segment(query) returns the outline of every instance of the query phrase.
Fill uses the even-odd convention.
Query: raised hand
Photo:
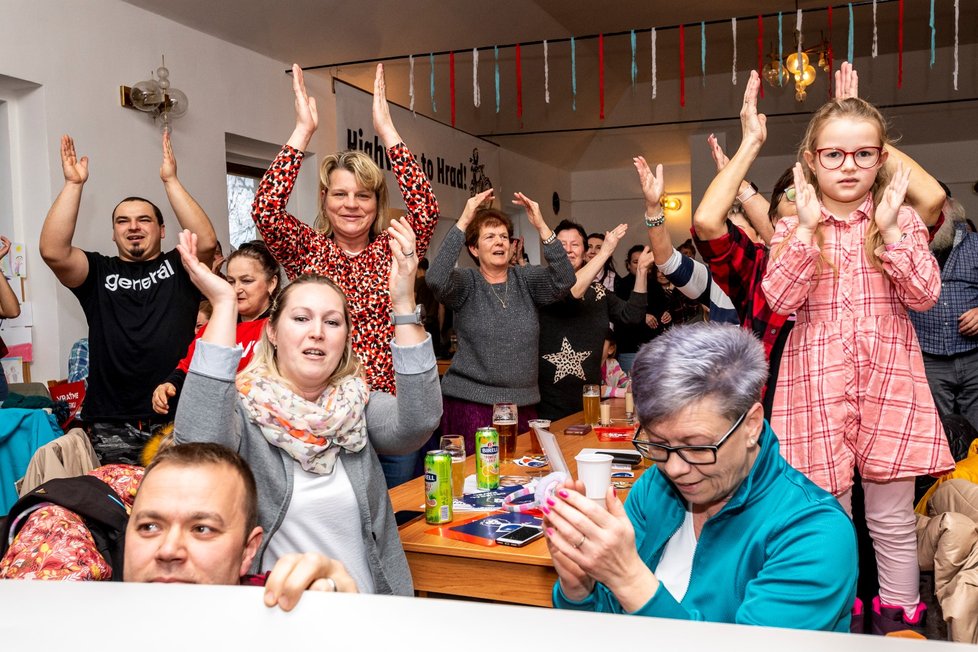
[[[606,258],[610,258],[613,254],[618,244],[627,232],[628,228],[627,224],[622,223],[605,233],[605,239],[602,244],[601,249],[601,254],[607,254]]]
[[[835,95],[835,99],[858,98],[858,77],[857,72],[853,67],[850,62],[844,61],[841,65],[839,70],[834,73]]]
[[[547,226],[541,213],[538,203],[529,198],[521,192],[515,192],[512,203],[518,205],[523,206],[527,212],[528,218],[532,226],[539,231]]]
[[[767,134],[766,129],[766,116],[757,112],[757,99],[761,84],[761,81],[756,71],[752,70],[745,90],[742,108],[740,113],[743,142],[761,144],[765,142]]]
[[[5,236],[0,235],[0,259],[4,258],[9,252],[11,247],[11,241]]]
[[[318,112],[315,98],[309,96],[306,90],[302,69],[297,64],[293,64],[292,69],[293,80],[292,82],[295,101],[296,124],[295,131],[304,135],[307,143],[318,127]]]
[[[493,189],[490,188],[473,196],[468,199],[462,213],[457,222],[458,228],[464,232],[480,208],[487,204],[492,202],[495,198]]]
[[[66,183],[76,184],[80,185],[85,183],[89,177],[88,164],[88,157],[77,157],[73,140],[69,135],[65,134],[61,140],[61,153],[63,172]]]
[[[416,305],[414,292],[415,280],[418,264],[418,258],[416,250],[416,235],[405,217],[393,220],[387,230],[390,237],[389,244],[392,254],[392,263],[389,284],[392,306],[396,314],[406,314],[413,311]]]
[[[633,157],[633,163],[638,173],[640,182],[646,202],[646,210],[648,215],[650,211],[659,211],[659,201],[662,195],[664,188],[664,182],[663,165],[657,164],[654,174],[643,156]]]
[[[388,148],[398,144],[402,141],[391,119],[386,93],[386,85],[383,64],[378,64],[375,77],[373,103],[373,122],[375,130],[383,143]]]
[[[710,152],[716,166],[717,172],[721,171],[729,162],[729,159],[720,146],[714,134],[711,133],[708,138],[708,145],[710,149]]]
[[[171,137],[169,132],[164,132],[162,142],[163,157],[160,169],[160,178],[164,183],[177,178],[177,164],[172,150]]]
[[[904,167],[902,161],[897,161],[892,177],[883,194],[879,204],[875,207],[875,222],[886,243],[891,244],[903,237],[898,222],[898,212],[904,201],[909,183],[911,171],[909,167]]]
[[[188,230],[183,230],[179,235],[179,242],[177,249],[181,256],[182,263],[194,284],[211,303],[216,312],[218,304],[222,302],[229,302],[236,307],[236,298],[234,290],[226,280],[214,274],[208,265],[198,259],[197,254],[197,235]]]
[[[649,270],[655,262],[654,254],[650,248],[646,245],[640,254],[637,266],[639,272],[635,275],[642,274],[647,274]]]
[[[795,202],[799,220],[798,237],[810,245],[811,238],[818,226],[821,216],[821,207],[814,188],[805,178],[801,163],[797,162],[793,168],[794,186],[796,195]]]

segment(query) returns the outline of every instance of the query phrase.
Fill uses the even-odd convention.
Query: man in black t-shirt
[[[62,136],[61,153],[65,184],[48,213],[40,235],[40,253],[59,281],[77,297],[89,323],[90,370],[82,417],[89,425],[93,444],[102,463],[139,463],[139,454],[159,416],[151,409],[152,390],[174,369],[192,340],[200,296],[181,264],[177,251],[162,253],[161,245],[165,232],[161,211],[150,201],[137,197],[126,197],[113,209],[113,238],[119,254],[111,257],[72,246],[83,187],[88,178],[88,157],[77,158],[71,137]],[[216,235],[206,214],[180,183],[168,134],[164,134],[160,178],[180,226],[198,234],[198,257],[209,264],[216,246]]]

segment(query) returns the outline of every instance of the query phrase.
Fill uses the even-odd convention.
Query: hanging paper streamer
[[[799,72],[802,72],[802,42],[803,38],[802,33],[802,27],[803,13],[801,9],[796,10],[796,24],[797,46],[797,64]]]
[[[684,27],[681,23],[679,26],[679,54],[680,76],[679,80],[680,84],[680,103],[681,107],[685,107],[685,48]]]
[[[577,93],[576,72],[576,46],[574,37],[571,37],[570,41],[571,55],[571,72],[572,94],[572,110],[576,112],[576,97]]]
[[[500,111],[500,84],[499,61],[499,57],[498,46],[494,46],[494,70],[495,92],[495,111],[498,115]]]
[[[935,45],[936,37],[935,14],[935,0],[930,0],[929,26],[930,28],[930,58],[929,63],[930,67],[934,66],[936,58]]]
[[[522,81],[521,58],[521,49],[520,44],[516,44],[515,49],[516,82],[517,117],[522,120],[523,111],[522,100]]]
[[[634,91],[636,83],[637,77],[636,50],[637,50],[636,35],[635,30],[631,30],[630,33],[631,57],[631,80],[632,90]]]
[[[902,88],[903,74],[903,51],[904,29],[904,0],[898,0],[898,88]]]
[[[736,86],[737,82],[737,18],[731,18],[733,50],[732,73],[732,85]]]
[[[854,26],[853,7],[851,1],[848,5],[849,22],[848,27],[848,42],[847,61],[852,63],[854,59]]]
[[[451,126],[455,128],[456,120],[456,102],[455,79],[455,57],[454,52],[450,52],[449,56],[450,78],[450,104]]]
[[[543,41],[544,61],[545,87],[545,103],[550,104],[549,79],[549,69],[548,48],[548,44],[546,40]]]
[[[481,104],[481,90],[479,86],[478,75],[479,53],[478,48],[473,48],[473,103],[476,108],[479,108]]]
[[[830,4],[827,9],[828,11],[828,39],[827,56],[829,69],[827,86],[828,90],[828,98],[831,100],[833,96],[834,62],[834,57],[832,45],[832,27],[833,9]]]
[[[777,15],[778,19],[778,57],[782,57],[783,47],[783,31],[782,12],[779,11]],[[784,68],[779,61],[778,72],[778,79],[779,87],[783,86],[784,72]]]
[[[656,100],[657,90],[657,66],[656,43],[656,28],[651,28],[650,42],[651,48],[651,98]]]
[[[958,89],[959,55],[959,0],[955,0],[954,5],[954,53],[953,80],[953,87],[956,92]]]
[[[758,65],[757,70],[759,77],[762,73],[764,64],[763,59],[763,17],[759,14],[757,17],[758,28],[757,43],[757,53]],[[760,86],[760,97],[764,98],[764,87],[762,83]]]
[[[437,109],[435,97],[435,82],[434,53],[429,53],[430,73],[430,92],[432,112],[437,112]]]
[[[877,0],[873,0],[872,4],[873,26],[872,56],[872,58],[876,58],[878,54],[878,44],[877,21]]]
[[[605,117],[605,98],[604,94],[605,88],[604,49],[604,45],[603,34],[599,34],[598,46],[599,62],[599,119],[603,120]]]
[[[705,21],[701,21],[700,26],[700,33],[701,37],[700,42],[701,75],[702,84],[705,86],[706,81],[705,77],[706,55]]]
[[[415,111],[415,66],[414,55],[409,55],[409,92],[410,104],[409,108],[413,114]]]

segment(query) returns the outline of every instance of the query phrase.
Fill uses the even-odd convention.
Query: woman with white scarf
[[[235,378],[241,348],[235,345],[236,302],[232,288],[196,258],[196,236],[184,231],[178,247],[193,281],[213,305],[213,316],[193,358],[176,417],[175,437],[178,442],[209,441],[226,445],[241,454],[255,472],[259,497],[259,524],[266,533],[252,572],[268,571],[282,555],[303,551],[318,552],[341,561],[363,593],[413,595],[413,587],[377,454],[405,454],[421,447],[442,417],[439,383],[431,340],[415,314],[414,280],[417,267],[414,232],[405,220],[394,220],[388,230],[393,260],[389,287],[396,326],[392,347],[398,396],[370,390],[350,343],[350,317],[345,296],[327,277],[305,274],[293,280],[277,297],[251,363]]]

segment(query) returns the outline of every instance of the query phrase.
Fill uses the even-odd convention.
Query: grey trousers
[[[977,430],[978,428],[978,349],[954,356],[936,356],[924,353],[923,357],[927,379],[940,415],[959,414],[964,415]]]

